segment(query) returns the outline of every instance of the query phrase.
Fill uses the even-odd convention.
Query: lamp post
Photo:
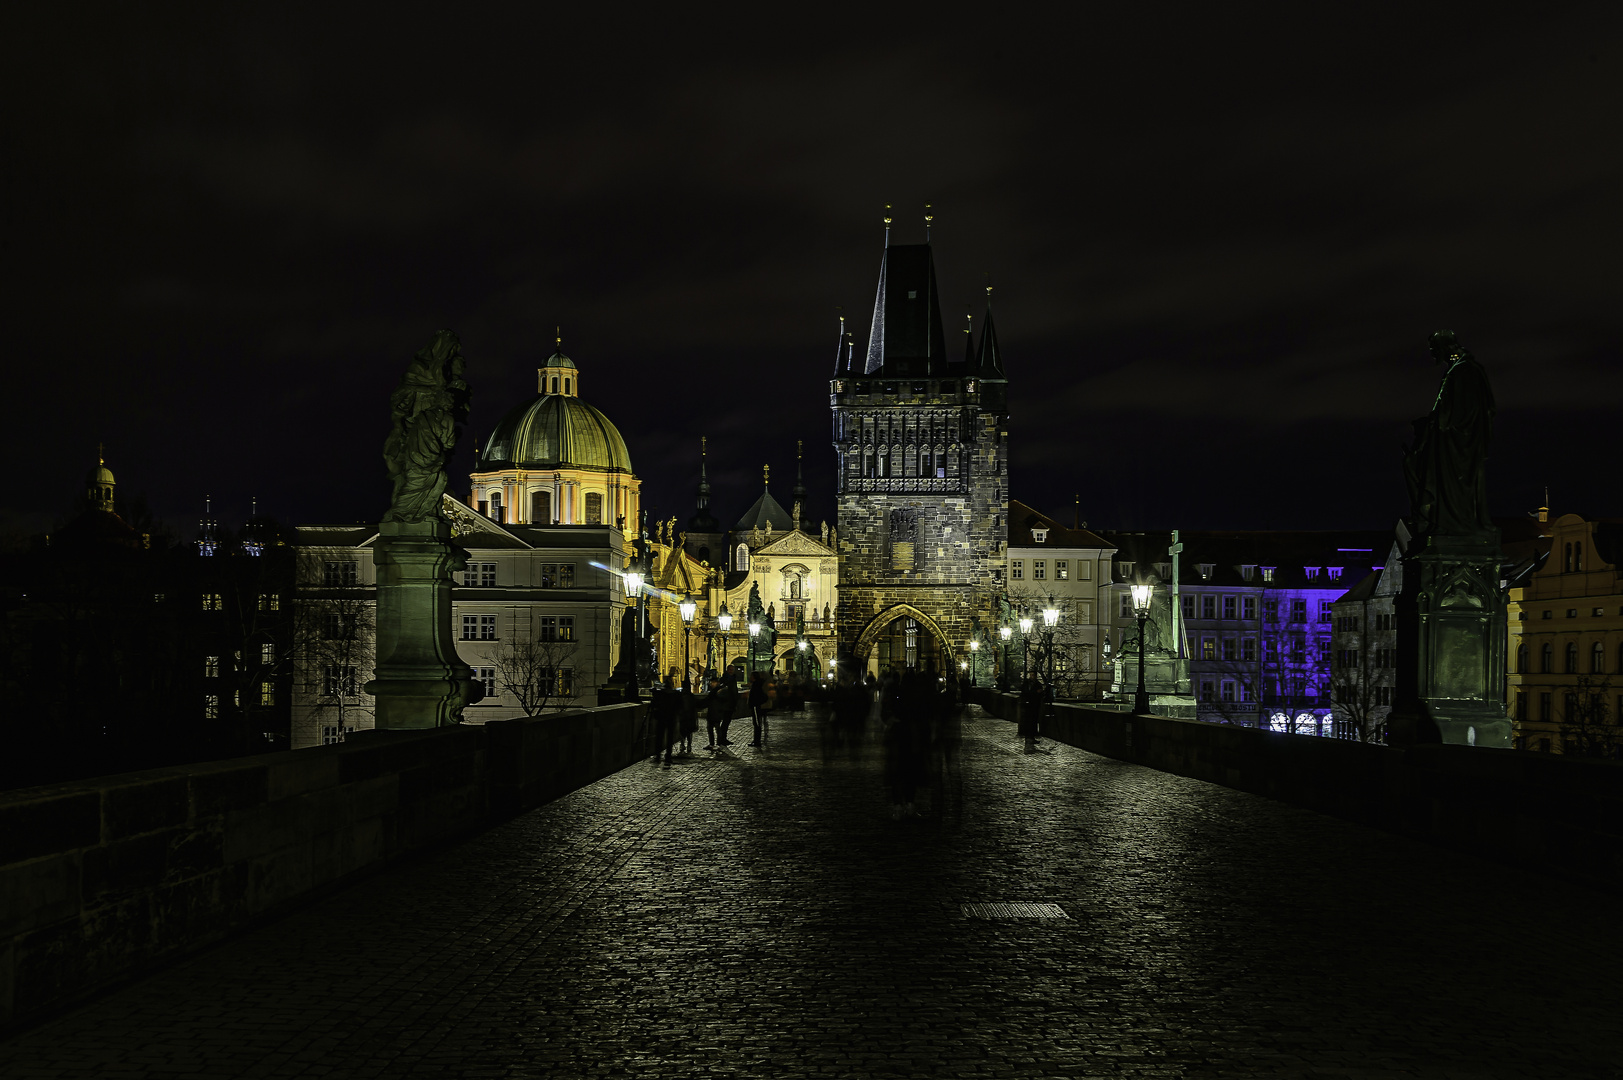
[[[1135,584],[1130,587],[1138,628],[1138,666],[1137,687],[1134,702],[1134,713],[1138,715],[1147,715],[1150,709],[1145,680],[1145,632],[1152,594],[1152,586],[1145,584]]]
[[[1012,628],[1007,625],[999,627],[999,634],[1002,644],[1002,652],[1000,674],[999,678],[1001,690],[1005,691],[1009,690],[1009,643],[1012,636]]]
[[[971,638],[969,645],[971,656],[970,662],[962,666],[970,671],[970,680],[972,685],[976,683],[979,670],[978,665],[978,652],[980,648],[980,641],[975,638]]]
[[[632,659],[627,684],[627,692],[629,700],[635,700],[638,696],[638,668],[641,662],[641,642],[643,634],[641,605],[641,593],[644,577],[637,565],[634,561],[623,574],[623,582],[626,592],[627,601],[633,612],[633,627],[634,631],[631,654]]]
[[[762,625],[757,621],[752,620],[748,624],[748,630],[750,642],[748,670],[751,676],[755,675],[757,668],[757,641]]]
[[[726,681],[728,668],[727,657],[728,635],[733,625],[733,618],[724,601],[717,619],[717,624],[721,632],[722,652],[723,663],[721,671],[722,679]]]
[[[1029,635],[1033,625],[1033,619],[1028,616],[1021,616],[1018,621],[1022,638],[1022,667],[1021,671],[1022,687],[1029,678]]]
[[[683,624],[684,636],[684,660],[682,685],[685,690],[691,687],[690,635],[692,623],[697,610],[697,604],[691,595],[685,595],[678,607]]]
[[[796,673],[799,678],[806,678],[806,673],[805,668],[807,663],[806,650],[808,646],[808,642],[803,636],[796,641],[797,656],[796,665]]]

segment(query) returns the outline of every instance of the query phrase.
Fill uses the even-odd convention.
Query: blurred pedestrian
[[[666,766],[672,763],[671,749],[676,736],[676,727],[681,705],[681,700],[675,687],[675,675],[668,675],[659,686],[653,687],[648,708],[652,711],[654,719],[654,744],[651,762],[658,764],[663,756]]]
[[[766,713],[770,706],[770,692],[765,674],[757,671],[752,678],[748,693],[748,703],[751,713],[754,731],[752,744],[753,748],[762,746],[765,737]]]

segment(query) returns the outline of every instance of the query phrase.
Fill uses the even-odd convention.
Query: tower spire
[[[1005,378],[992,315],[992,287],[989,283],[986,287],[987,302],[985,322],[982,332],[978,360],[979,375],[983,378],[998,380]]]
[[[707,437],[701,435],[701,458],[700,477],[698,487],[697,508],[702,511],[707,509],[710,487],[707,477],[706,461],[707,457]]]
[[[930,243],[931,235],[931,228],[933,220],[933,216],[931,204],[926,203],[924,209],[925,233],[925,240],[926,244]]]
[[[804,514],[804,506],[807,490],[804,484],[802,463],[803,455],[803,440],[797,440],[796,477],[795,483],[792,489],[792,515],[796,529],[800,529]]]
[[[964,332],[966,336],[965,370],[969,373],[974,373],[975,365],[975,357],[973,327],[973,315],[970,311],[966,316],[966,323]]]
[[[891,207],[890,203],[885,205],[885,213],[883,219],[885,227],[885,246],[888,250],[892,222]]]
[[[847,335],[845,327],[845,317],[842,311],[839,315],[839,335],[837,340],[835,373],[836,377],[842,373],[842,368],[848,360],[844,355]]]

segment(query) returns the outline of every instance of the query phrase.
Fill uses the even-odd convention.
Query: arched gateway
[[[860,668],[878,672],[890,668],[903,668],[949,670],[952,652],[946,635],[934,619],[910,604],[895,604],[876,615],[861,631],[853,645],[852,652]]]

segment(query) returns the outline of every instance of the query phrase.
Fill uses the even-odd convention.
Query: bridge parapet
[[[543,717],[412,731],[359,731],[344,744],[119,775],[0,794],[0,1029],[18,1026],[336,888],[398,857],[478,830],[505,814],[542,804],[630,765],[641,757],[644,704],[622,704]]]

